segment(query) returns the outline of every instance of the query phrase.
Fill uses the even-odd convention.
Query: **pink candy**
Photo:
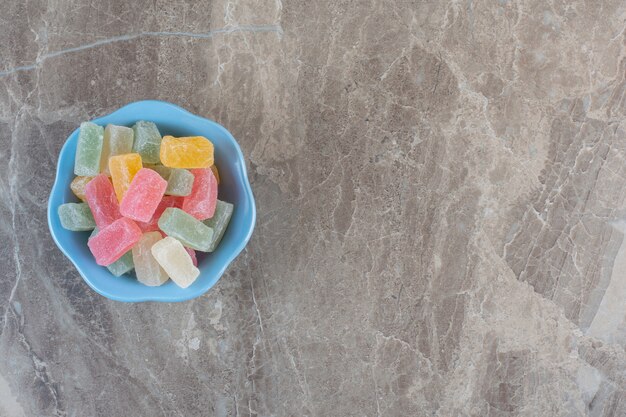
[[[134,177],[129,187],[120,204],[120,211],[123,216],[142,222],[149,222],[153,216],[164,194],[167,187],[167,181],[162,178],[158,173],[150,169],[141,168]]]
[[[164,196],[157,207],[151,219],[147,222],[136,222],[143,232],[155,231],[159,230],[158,224],[158,220],[165,210],[166,208],[173,207],[182,208],[182,198],[174,196]]]
[[[88,240],[88,245],[98,264],[104,266],[108,266],[120,258],[138,242],[142,235],[141,229],[136,225],[134,221],[127,218],[121,218],[99,231],[97,235]]]
[[[196,255],[195,250],[186,247],[184,248],[190,256],[193,264],[196,268],[198,264],[197,262],[197,258]]]
[[[112,185],[108,177],[103,174],[99,174],[85,186],[85,197],[92,213],[98,229],[103,229],[121,217],[118,201]]]
[[[199,220],[204,220],[212,217],[215,211],[217,200],[217,181],[211,169],[208,168],[204,169],[192,169],[190,170],[194,177],[194,181],[190,195],[184,197],[182,209],[189,214]]]

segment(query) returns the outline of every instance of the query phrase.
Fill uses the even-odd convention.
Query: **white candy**
[[[168,275],[159,264],[152,254],[151,249],[154,244],[162,240],[162,236],[158,231],[144,233],[141,238],[132,249],[133,260],[138,281],[147,286],[160,286],[168,280]]]
[[[194,266],[191,258],[181,243],[173,237],[167,236],[154,244],[151,250],[152,254],[159,264],[176,284],[183,288],[187,288],[196,280],[200,273],[199,269]]]

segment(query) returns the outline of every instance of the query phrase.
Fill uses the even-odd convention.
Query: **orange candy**
[[[142,160],[140,155],[136,153],[126,154],[109,157],[109,168],[113,185],[118,201],[120,202],[126,193],[135,175],[142,167]]]
[[[82,201],[86,201],[85,192],[85,188],[88,182],[89,182],[95,177],[87,176],[77,176],[71,181],[70,187],[73,193]]]
[[[212,166],[214,162],[214,148],[212,142],[202,136],[184,137],[180,137],[164,136],[161,143],[160,152],[161,163],[167,167],[192,169],[197,168],[208,168]]]

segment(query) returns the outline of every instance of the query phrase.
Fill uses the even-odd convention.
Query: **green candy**
[[[169,183],[165,192],[166,195],[181,196],[186,196],[190,194],[193,186],[194,176],[191,172],[185,169],[167,167],[162,165],[150,165],[146,167],[156,172]]]
[[[133,270],[134,268],[134,264],[132,254],[132,250],[129,250],[119,259],[112,264],[108,265],[107,268],[114,276],[118,277]],[[98,232],[97,226],[92,232],[89,237],[89,239],[95,236]]]
[[[159,174],[163,179],[168,180],[172,170],[173,169],[162,165],[150,165],[145,167],[153,170]]]
[[[66,203],[58,206],[58,214],[62,225],[65,229],[73,231],[88,231],[94,229],[96,225],[93,216],[87,203]]]
[[[80,126],[80,130],[76,150],[74,174],[78,176],[96,176],[99,172],[101,155],[102,151],[104,130],[102,127],[90,122],[83,122]]]
[[[187,247],[201,251],[208,252],[213,238],[214,230],[182,210],[177,208],[167,208],[160,217],[158,223],[159,228],[169,236],[176,238]]]
[[[132,251],[128,251],[119,259],[112,264],[106,267],[114,276],[118,277],[124,274],[129,272],[134,269],[134,264],[132,255]]]
[[[127,127],[108,124],[104,130],[103,145],[100,166],[100,172],[105,173],[110,176],[108,164],[110,157],[130,153],[132,152],[133,138],[134,133],[132,129]]]
[[[209,219],[203,221],[204,224],[212,228],[214,232],[212,240],[209,246],[209,252],[213,252],[220,242],[231,219],[234,207],[233,204],[217,200],[214,216]]]
[[[160,148],[162,137],[157,127],[153,122],[143,121],[139,121],[133,126],[134,136],[133,151],[141,155],[143,163],[154,164],[160,162]]]
[[[166,195],[181,196],[186,196],[190,194],[192,189],[194,179],[194,175],[189,171],[185,169],[173,168],[168,178],[166,178],[168,182],[167,188],[165,192]]]

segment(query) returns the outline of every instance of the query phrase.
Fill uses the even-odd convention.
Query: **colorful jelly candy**
[[[194,217],[199,220],[204,220],[212,217],[215,211],[217,200],[217,182],[212,170],[208,169],[194,169],[190,171],[194,176],[194,180],[191,193],[184,198],[182,209]]]
[[[76,197],[83,201],[86,201],[85,196],[85,188],[86,184],[94,178],[90,176],[77,176],[71,181],[70,188]]]
[[[74,170],[76,175],[70,186],[72,192],[84,203],[65,203],[57,208],[62,227],[75,231],[93,230],[87,242],[97,264],[106,266],[113,276],[120,276],[135,269],[138,281],[149,286],[162,286],[170,277],[179,287],[188,288],[199,276],[196,251],[211,252],[219,246],[235,210],[232,204],[217,200],[220,175],[214,163],[214,148],[211,141],[201,136],[183,137],[161,136],[156,124],[146,121],[138,121],[132,128],[108,124],[105,129],[90,122],[82,123],[79,133]]]
[[[152,254],[156,260],[174,282],[179,286],[183,288],[187,288],[196,280],[199,275],[199,269],[193,265],[192,257],[186,251],[181,243],[173,237],[167,236],[154,244],[151,249]]]
[[[194,175],[189,171],[185,169],[173,168],[167,180],[168,185],[165,193],[168,195],[181,196],[187,196],[191,193],[194,180]]]
[[[208,168],[213,165],[214,155],[214,151],[213,144],[206,138],[201,136],[185,137],[179,137],[165,136],[161,142],[160,155],[161,163],[166,166],[174,168]]]
[[[138,281],[148,286],[158,286],[163,284],[169,279],[168,275],[165,271],[159,264],[152,254],[151,249],[153,245],[162,240],[162,236],[160,232],[146,232],[132,249],[132,256]]]
[[[96,176],[99,172],[101,155],[103,144],[103,134],[104,130],[102,127],[90,122],[83,122],[80,126],[75,158],[74,174],[78,176]]]
[[[116,261],[106,267],[114,276],[118,277],[122,275],[131,271],[134,267],[131,251],[127,251],[123,256]],[[98,226],[93,231],[89,237],[89,239],[97,235],[98,231]]]
[[[213,237],[209,246],[209,252],[213,252],[221,240],[230,221],[233,211],[233,205],[229,203],[217,200],[216,208],[213,217],[202,222],[213,229]]]
[[[136,174],[142,167],[142,160],[140,155],[136,153],[130,153],[132,154],[127,154],[115,156],[109,158],[109,167],[112,181],[119,203],[121,201]]]
[[[127,251],[123,256],[116,261],[106,267],[114,276],[118,277],[131,271],[134,269],[134,263],[132,255],[132,251]]]
[[[133,140],[134,134],[132,129],[124,126],[120,126],[109,124],[104,128],[103,144],[100,165],[100,172],[110,176],[108,161],[111,156],[127,154],[132,152]]]
[[[168,185],[165,193],[166,195],[185,196],[190,195],[194,179],[193,173],[185,169],[175,168],[171,168],[161,165],[149,165],[145,167],[157,172],[163,178],[168,182]]]
[[[142,231],[146,232],[151,231],[155,231],[159,230],[158,221],[161,216],[166,208],[172,207],[176,207],[178,208],[182,207],[182,198],[173,196],[164,196],[157,207],[150,221],[146,222],[136,222]]]
[[[207,252],[210,246],[213,234],[213,230],[201,222],[182,210],[177,208],[166,208],[158,222],[159,228],[168,235],[180,240],[185,246],[202,251]]]
[[[160,155],[161,140],[162,142],[161,135],[157,127],[153,122],[143,121],[138,121],[133,127],[134,137],[133,152],[138,153],[141,155],[143,162],[151,164],[155,164],[160,162],[159,153]]]
[[[108,266],[120,258],[137,243],[143,234],[140,229],[133,220],[122,217],[101,230],[99,230],[98,234],[88,240],[88,246],[95,258],[98,265]]]
[[[63,228],[73,231],[88,231],[94,229],[96,225],[94,218],[87,203],[66,203],[58,206],[58,214]]]
[[[129,187],[120,204],[120,211],[123,216],[142,222],[149,222],[158,207],[167,187],[167,182],[159,174],[152,170],[145,168],[141,168],[134,177]]]
[[[98,228],[102,229],[121,217],[119,205],[112,185],[108,177],[104,174],[100,174],[87,184],[85,191],[86,198]]]
[[[148,164],[144,164],[144,167],[147,168],[151,169],[157,172],[163,179],[168,180],[172,170],[171,168],[163,166],[164,165]]]

